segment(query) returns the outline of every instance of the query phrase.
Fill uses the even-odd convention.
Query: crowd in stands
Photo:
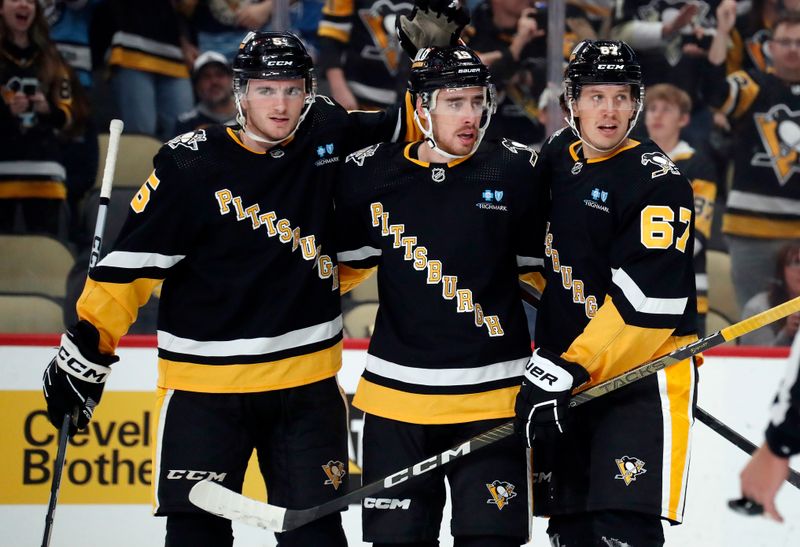
[[[73,302],[84,280],[97,206],[97,178],[102,169],[102,134],[112,116],[125,121],[125,135],[147,140],[132,161],[146,164],[159,143],[209,124],[236,124],[237,106],[231,92],[231,60],[246,31],[270,28],[279,7],[288,5],[288,27],[302,38],[315,58],[320,88],[348,109],[376,109],[402,101],[410,65],[394,34],[396,18],[414,9],[410,0],[0,0],[0,233],[42,235],[61,241],[76,258],[66,294],[55,297],[68,323],[74,319]],[[800,295],[800,10],[800,0],[567,0],[563,59],[581,39],[610,37],[628,42],[638,53],[647,89],[644,109],[631,136],[653,139],[690,180],[694,191],[699,330],[706,333]],[[490,69],[498,93],[498,109],[487,138],[506,137],[536,146],[546,138],[547,102],[554,99],[546,88],[548,2],[529,0],[471,0],[471,22],[463,37]],[[344,322],[351,336],[369,336],[370,314],[374,317],[377,294],[373,287],[345,300],[346,309],[365,320]],[[789,345],[799,325],[797,314],[742,338],[742,344]],[[121,187],[114,191],[112,215],[125,216],[128,203],[142,182],[118,171]],[[707,251],[722,254],[730,263],[730,279],[706,257]],[[735,302],[714,302],[714,295],[732,283]],[[141,332],[155,332],[154,322],[138,321]],[[0,296],[14,292],[0,279]],[[123,139],[121,155],[130,154]],[[27,287],[26,295],[43,293]],[[2,234],[0,246],[10,239]]]

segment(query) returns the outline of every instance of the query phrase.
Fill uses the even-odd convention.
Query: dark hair
[[[793,242],[785,245],[778,251],[773,278],[768,293],[768,300],[770,307],[774,307],[788,301],[790,297],[785,279],[785,266],[800,256],[800,243]],[[773,323],[772,327],[775,332],[781,331],[786,322],[786,317]]]
[[[780,25],[785,25],[789,26],[800,25],[800,12],[796,11],[783,11],[776,19],[772,27],[772,35],[774,36],[775,32]]]
[[[37,63],[38,65],[37,75],[44,93],[49,96],[58,92],[57,84],[65,64],[62,59],[49,35],[49,27],[44,15],[41,3],[36,0],[33,20],[28,32],[29,38],[39,51],[41,56]],[[10,39],[9,32],[4,20],[0,17],[0,44],[5,39]],[[0,0],[1,7],[5,0]]]

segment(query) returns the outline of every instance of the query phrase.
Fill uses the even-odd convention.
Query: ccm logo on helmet
[[[275,61],[270,61],[266,62],[267,66],[291,66],[293,63],[293,61],[281,60],[273,60]]]
[[[598,70],[602,70],[606,69],[611,70],[621,70],[625,68],[625,65],[619,64],[598,64],[597,67]]]
[[[392,510],[396,509],[409,510],[411,503],[411,499],[404,499],[374,498],[368,497],[363,499],[363,507],[367,508],[385,510]]]

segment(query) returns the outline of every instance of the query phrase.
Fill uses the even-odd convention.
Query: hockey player
[[[695,395],[695,365],[689,359],[568,412],[570,393],[623,373],[648,360],[695,340],[696,302],[693,267],[693,189],[664,152],[651,142],[639,142],[628,137],[642,109],[641,71],[632,49],[621,41],[585,41],[578,44],[570,57],[564,84],[569,128],[553,135],[541,151],[540,166],[550,183],[552,201],[545,243],[545,286],[537,320],[535,340],[537,348],[526,370],[516,405],[517,427],[533,450],[533,506],[535,515],[550,515],[548,533],[554,546],[656,546],[664,544],[661,518],[677,524],[682,520],[690,433]]]
[[[369,483],[493,427],[513,416],[513,406],[524,366],[530,355],[530,341],[519,293],[518,276],[530,277],[535,269],[541,273],[546,190],[534,176],[537,153],[515,141],[481,142],[496,105],[487,69],[470,49],[461,47],[420,49],[412,65],[409,88],[416,101],[415,119],[426,140],[407,144],[378,144],[349,155],[340,174],[342,183],[337,199],[337,218],[342,233],[339,257],[345,290],[346,276],[367,277],[377,267],[380,304],[364,370],[353,404],[365,411],[363,477]],[[457,547],[511,547],[527,542],[529,523],[526,451],[512,437],[392,491],[391,497],[403,502],[402,510],[388,510],[369,497],[363,503],[364,540],[378,547],[393,545],[425,547],[437,545],[448,477],[454,511],[451,527]]]
[[[271,501],[294,509],[318,505],[346,491],[347,438],[346,409],[335,376],[341,365],[342,318],[332,229],[334,175],[346,154],[369,143],[405,136],[403,118],[397,114],[347,113],[327,97],[316,96],[312,62],[300,40],[290,33],[250,33],[243,41],[234,62],[234,91],[241,127],[210,126],[172,139],[156,154],[153,171],[131,203],[131,211],[114,248],[94,269],[77,304],[79,321],[62,337],[62,347],[44,373],[44,391],[51,420],[56,425],[77,406],[79,412],[72,431],[87,426],[116,358],[113,351],[156,285],[163,282],[158,319],[158,383],[154,449],[154,512],[167,518],[166,544],[171,547],[233,544],[230,522],[194,509],[186,496],[197,479],[213,476],[228,488],[240,491],[250,454],[255,448]],[[346,542],[338,513],[277,537],[280,546],[343,546]]]
[[[709,50],[710,67],[706,94],[711,105],[717,107],[726,115],[736,137],[734,141],[734,174],[722,224],[731,258],[731,272],[740,310],[756,294],[768,288],[779,249],[787,244],[800,242],[800,171],[797,163],[799,127],[800,89],[800,13],[788,11],[774,22],[772,37],[767,43],[772,56],[773,68],[766,73],[754,68],[735,72],[725,77],[725,61],[728,37],[735,23],[735,6],[723,2],[717,13],[717,32]]]
[[[785,376],[773,403],[771,420],[765,432],[766,441],[754,454],[741,474],[741,487],[742,495],[763,506],[765,514],[781,523],[783,519],[775,505],[775,496],[788,475],[789,465],[789,457],[800,452],[800,336],[795,336]]]

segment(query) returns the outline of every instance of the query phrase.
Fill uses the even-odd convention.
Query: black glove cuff
[[[118,361],[119,357],[115,355],[104,354],[99,351],[99,342],[100,338],[99,331],[89,322],[85,320],[81,320],[67,330],[67,335],[72,342],[76,345],[84,357],[99,365],[110,366]]]

